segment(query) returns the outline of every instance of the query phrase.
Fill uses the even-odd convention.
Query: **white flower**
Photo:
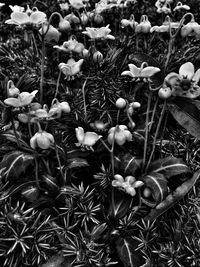
[[[76,135],[78,141],[77,145],[80,146],[93,146],[102,136],[99,135],[94,132],[84,132],[84,129],[81,127],[79,127],[75,129]]]

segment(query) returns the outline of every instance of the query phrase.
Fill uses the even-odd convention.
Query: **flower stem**
[[[13,118],[11,115],[11,121],[13,129],[17,144],[18,147],[20,147],[19,140],[17,132],[15,125],[15,123]]]
[[[45,36],[43,35],[41,36],[42,40],[42,52],[41,67],[41,71],[40,86],[40,103],[42,106],[43,102],[43,93],[44,77],[44,73],[45,57]]]
[[[86,123],[87,121],[87,108],[85,94],[85,88],[87,81],[87,79],[86,79],[82,87],[82,95],[83,99],[84,111],[84,119]]]
[[[153,142],[153,145],[149,159],[145,169],[145,171],[147,171],[152,160],[152,156],[153,157],[156,145],[156,143],[158,135],[160,129],[161,123],[163,119],[166,108],[167,101],[165,99],[165,101],[163,105],[161,113],[159,119],[156,130]]]
[[[59,70],[59,73],[56,85],[56,91],[54,97],[55,98],[56,98],[59,90],[59,85],[62,71],[61,73],[61,70]]]
[[[145,129],[145,139],[144,146],[143,157],[142,168],[144,168],[146,160],[147,148],[148,140],[149,124],[149,116],[151,104],[152,95],[152,91],[150,89],[150,92],[148,96],[147,108],[146,113]]]

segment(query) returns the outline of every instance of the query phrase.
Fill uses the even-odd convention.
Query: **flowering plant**
[[[79,267],[121,266],[125,267],[200,266],[199,239],[200,206],[199,193],[200,161],[200,78],[199,38],[200,34],[198,1],[193,1],[161,0],[157,1],[107,0],[30,1],[28,7],[25,2],[20,6],[0,5],[0,88],[0,262],[2,266],[11,267],[25,266],[40,267],[50,266],[54,267],[69,266]]]

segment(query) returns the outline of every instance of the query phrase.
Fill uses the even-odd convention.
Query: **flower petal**
[[[169,73],[165,78],[164,84],[167,86],[173,86],[177,83],[179,79],[179,75],[177,73],[173,72],[171,73]]]
[[[158,72],[160,72],[160,69],[156,67],[148,66],[150,67],[145,67],[145,68],[141,70],[141,77],[150,77],[157,73]]]
[[[133,78],[136,76],[133,76],[132,72],[130,71],[125,71],[120,74],[123,76],[129,76]]]
[[[194,74],[194,66],[191,62],[187,62],[181,66],[179,70],[179,74],[181,77],[182,78],[184,77],[189,79],[190,80],[191,80]]]
[[[81,127],[77,127],[79,128],[75,128],[76,137],[79,143],[82,144],[83,144],[85,136],[84,129]]]
[[[30,23],[30,18],[26,13],[22,12],[14,12],[12,13],[11,14],[11,19],[10,19],[6,21],[5,22],[5,23],[10,24],[20,25]]]
[[[81,58],[78,62],[74,63],[71,67],[71,71],[73,76],[79,73],[80,71],[81,65],[82,65],[84,60],[82,59]]]
[[[137,77],[140,76],[140,67],[139,69],[136,65],[132,64],[128,64],[130,72],[131,72],[133,77]]]
[[[4,103],[7,105],[14,107],[20,107],[21,106],[20,103],[19,99],[15,98],[8,98],[4,100]]]
[[[38,11],[33,12],[30,16],[30,19],[32,23],[36,24],[40,24],[46,21],[46,14],[44,12]]]
[[[94,132],[86,132],[85,135],[84,142],[83,144],[87,146],[93,146],[99,139],[100,138],[102,137],[98,135]]]

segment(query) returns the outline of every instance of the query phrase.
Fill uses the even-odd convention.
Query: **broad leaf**
[[[161,173],[156,172],[152,172],[147,175],[143,176],[140,180],[144,182],[144,187],[142,188],[146,188],[150,189],[151,193],[150,197],[145,197],[142,195],[141,199],[143,203],[144,203],[148,206],[153,207],[157,205],[159,203],[164,200],[168,193],[168,190],[167,181],[163,174]]]
[[[112,200],[109,209],[108,214],[110,218],[117,219],[124,217],[128,211],[129,211],[132,200],[132,196],[131,198],[130,196],[125,194],[124,192],[120,192],[119,190],[114,190],[113,193]]]
[[[135,173],[140,169],[142,161],[142,159],[138,158],[137,158],[129,153],[124,154],[122,153],[121,153],[115,157],[115,168],[116,168],[118,172],[123,172],[123,175],[128,176],[126,175],[131,175],[135,176]]]
[[[176,97],[176,98],[172,103],[168,104],[168,108],[170,112],[177,122],[183,127],[193,136],[196,138],[200,139],[200,114],[199,103],[189,99],[180,97]]]
[[[192,173],[191,172],[190,168],[186,165],[182,159],[174,157],[168,157],[166,158],[160,159],[153,162],[151,164],[149,167],[148,171],[154,172],[161,173],[168,179],[172,177],[173,176]]]
[[[89,166],[89,165],[86,159],[82,158],[72,158],[68,160],[68,166],[66,166],[70,169],[77,168],[85,167]]]
[[[186,181],[173,192],[173,193],[168,195],[165,200],[160,203],[153,209],[151,211],[145,218],[146,221],[153,221],[159,216],[165,212],[170,208],[177,202],[185,196],[191,189],[199,178],[200,176],[200,171],[197,171],[193,176],[192,178]]]
[[[139,242],[135,240],[131,237],[127,237],[123,238],[119,238],[116,243],[116,246],[118,254],[120,259],[123,263],[125,267],[137,267],[141,266],[142,262],[142,252],[141,254],[140,250],[136,250]]]
[[[27,167],[28,167],[32,164],[34,159],[33,155],[28,154],[20,151],[15,151],[5,155],[0,163],[0,169],[1,177],[6,181],[12,179],[12,180],[15,179],[19,178],[20,175],[26,171]]]

